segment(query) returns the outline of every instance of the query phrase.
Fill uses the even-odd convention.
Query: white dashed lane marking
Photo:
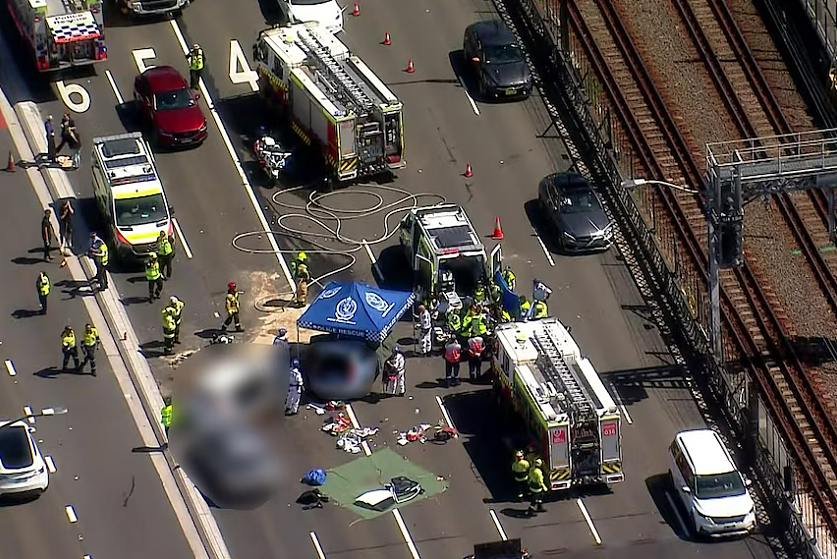
[[[28,421],[31,425],[35,423],[35,418],[30,416],[34,415],[34,413],[31,407],[25,405],[23,409],[25,416],[27,416]]]
[[[44,458],[47,468],[50,474],[55,474],[57,470],[54,461],[52,457],[48,455],[47,454]]]
[[[75,523],[79,520],[78,519],[77,515],[72,505],[67,505],[65,508],[65,512],[68,519],[70,523]]]
[[[16,376],[16,370],[12,361],[8,359],[4,361],[4,364],[9,376]]]

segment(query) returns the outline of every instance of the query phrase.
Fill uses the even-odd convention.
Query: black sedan
[[[603,208],[600,200],[586,179],[580,175],[569,173],[556,173],[543,178],[539,186],[539,201],[546,217],[555,231],[558,243],[562,250],[568,252],[586,252],[605,251],[611,247],[613,228]]]
[[[465,31],[463,42],[463,50],[466,62],[472,67],[476,77],[479,90],[479,97],[483,99],[495,98],[526,98],[532,91],[532,77],[522,51],[510,29],[503,22],[496,20],[486,20],[471,24]]]

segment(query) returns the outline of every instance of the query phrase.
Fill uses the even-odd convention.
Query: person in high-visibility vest
[[[175,322],[174,344],[181,344],[179,336],[182,319],[182,312],[185,305],[178,297],[172,296],[168,305],[172,310]]]
[[[173,350],[176,327],[176,323],[174,309],[167,305],[162,311],[162,319],[164,343],[164,350],[165,354],[171,354]]]
[[[298,268],[300,264],[307,264],[307,255],[304,251],[300,251],[297,256],[295,260],[291,262],[290,267],[290,271],[293,278],[296,279],[297,273]]]
[[[481,305],[486,303],[486,290],[483,284],[481,282],[477,284],[474,293],[474,299],[477,303]]]
[[[108,247],[105,241],[100,238],[95,232],[91,232],[91,237],[89,255],[94,261],[96,265],[96,280],[99,286],[99,289],[103,291],[108,289],[107,269],[109,264],[109,256]]]
[[[158,258],[160,265],[160,270],[162,274],[162,279],[167,280],[172,277],[173,251],[174,237],[169,235],[164,231],[160,231],[157,243],[157,248]]]
[[[520,316],[520,320],[524,321],[528,319],[529,311],[530,311],[531,305],[525,296],[520,296],[519,298]]]
[[[515,454],[515,459],[511,467],[517,489],[517,498],[522,500],[527,489],[529,476],[530,464],[525,458],[523,451],[518,450]]]
[[[47,307],[48,297],[51,287],[50,280],[45,271],[41,271],[36,280],[36,288],[40,305],[40,315],[47,315]]]
[[[148,286],[148,295],[149,303],[153,303],[154,299],[159,299],[163,288],[161,271],[159,261],[156,252],[150,252],[148,255],[148,259],[145,264],[145,275]]]
[[[186,58],[189,64],[190,82],[190,86],[192,90],[198,90],[202,73],[205,63],[205,59],[203,51],[199,44],[195,43],[192,48],[186,56]]]
[[[61,336],[63,357],[62,366],[62,371],[68,371],[68,365],[71,358],[72,358],[74,365],[73,369],[79,369],[79,363],[78,349],[76,343],[75,333],[72,327],[68,325],[62,332]]]
[[[544,481],[543,466],[543,461],[539,458],[537,458],[528,473],[527,482],[528,480],[528,489],[531,495],[530,502],[527,512],[530,515],[546,511],[543,505],[543,496],[545,492],[549,490]]]
[[[449,332],[454,335],[458,336],[462,327],[460,316],[456,310],[450,309],[446,315],[446,324]]]
[[[96,368],[95,353],[100,341],[97,330],[95,327],[88,323],[85,328],[82,338],[82,348],[84,359],[79,368],[80,372],[88,362],[90,364],[91,374],[96,377]]]
[[[235,282],[230,282],[228,285],[228,291],[225,298],[225,308],[227,316],[221,328],[222,333],[225,333],[229,325],[234,322],[238,333],[243,331],[240,321],[239,312],[240,314],[240,293]]]
[[[510,267],[506,266],[502,272],[502,276],[504,280],[508,286],[510,290],[515,291],[516,285],[516,277],[514,273]]]
[[[172,397],[167,395],[164,400],[164,405],[161,411],[161,423],[164,428],[166,434],[168,437],[169,429],[172,423],[173,414]],[[164,446],[168,446],[166,442]]]
[[[298,259],[295,263],[294,270],[294,279],[296,283],[297,292],[296,293],[296,301],[299,306],[302,307],[307,303],[307,290],[310,277],[307,261],[307,257],[304,252],[300,252]]]
[[[500,303],[502,298],[502,288],[497,284],[493,280],[489,284],[488,294],[490,302],[495,305]]]
[[[540,300],[535,302],[532,309],[533,319],[538,319],[547,318],[548,314],[548,308],[546,302]]]

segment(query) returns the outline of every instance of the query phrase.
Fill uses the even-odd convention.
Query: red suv
[[[203,142],[207,136],[207,122],[198,103],[200,95],[190,89],[186,80],[171,66],[159,66],[148,69],[136,78],[134,84],[134,97],[139,104],[143,113],[152,123],[154,141],[161,145],[172,147],[193,145]]]

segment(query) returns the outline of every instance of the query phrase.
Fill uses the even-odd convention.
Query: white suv
[[[669,448],[670,465],[669,474],[674,493],[683,503],[687,516],[687,524],[695,536],[745,535],[752,531],[756,524],[754,503],[747,489],[751,484],[738,470],[719,436],[711,429],[698,429],[679,432]]]

